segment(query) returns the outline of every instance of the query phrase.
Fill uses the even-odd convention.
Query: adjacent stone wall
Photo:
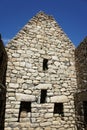
[[[87,37],[86,37],[77,48],[75,52],[76,59],[76,63],[77,79],[77,92],[75,96],[76,104],[76,114],[77,120],[78,130],[80,129],[84,130],[82,129],[87,127],[85,120],[84,122],[84,117],[83,102],[86,101],[87,101]]]
[[[86,89],[87,89],[86,85],[87,87],[87,72],[86,74],[87,70],[87,66],[86,68],[87,64],[87,37],[82,41],[84,42],[80,42],[82,43],[77,47],[75,55],[76,55],[76,62],[77,76],[78,90],[79,91]]]
[[[7,54],[5,50],[5,48],[3,44],[3,41],[1,39],[1,34],[0,37],[0,129],[3,130],[4,130],[4,123],[5,109],[6,94],[6,87],[5,82],[6,84],[5,78],[6,80],[6,75],[7,61]]]
[[[7,54],[5,50],[5,48],[3,42],[1,38],[1,34],[0,37],[0,83],[4,85],[5,87],[5,83],[6,75],[5,77],[7,65]]]
[[[19,33],[12,40],[6,47],[8,55],[8,59],[7,80],[7,98],[6,107],[5,126],[5,130],[61,130],[76,130],[75,125],[75,115],[74,98],[74,94],[76,90],[76,81],[75,62],[75,58],[74,51],[75,53],[75,48],[71,42],[64,33],[61,28],[60,28],[52,17],[44,14],[45,13],[39,13],[29,21]],[[41,104],[41,90],[45,90],[43,89],[47,90],[45,102]],[[47,61],[47,65],[45,70],[43,70],[43,60],[46,59]],[[54,113],[54,105],[57,106],[59,105],[60,113],[59,111],[56,115],[57,110],[56,109]],[[27,104],[28,102],[29,110],[23,111],[22,110],[25,106],[27,110],[26,102]],[[21,109],[20,108],[21,103],[23,105]],[[58,104],[55,105],[56,102]],[[43,97],[44,99],[44,94]]]

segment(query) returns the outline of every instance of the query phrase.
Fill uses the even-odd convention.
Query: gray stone
[[[16,93],[16,99],[19,101],[35,101],[36,99],[34,95],[30,95],[18,93]]]
[[[52,84],[40,84],[36,86],[36,89],[51,89],[52,88]]]
[[[41,129],[48,130],[72,129],[74,130],[75,126],[75,118],[74,95],[77,90],[76,88],[77,86],[76,74],[75,63],[75,48],[72,43],[63,31],[57,24],[55,20],[51,17],[45,14],[40,12],[27,23],[14,38],[10,42],[7,46],[6,48],[8,55],[8,62],[6,80],[7,91],[6,96],[7,97],[6,102],[5,124],[5,128],[9,128],[12,130],[17,130],[15,129],[24,130],[43,130]],[[64,116],[63,118],[61,114],[55,114],[54,111],[54,103],[63,103],[63,108]],[[31,102],[31,106],[27,106],[26,103],[22,104],[24,106],[21,106],[21,101],[30,102]],[[48,59],[47,66],[43,64],[43,59]],[[41,92],[41,90],[45,90],[43,89],[47,90],[46,94]],[[42,104],[41,99],[45,99],[43,103]],[[46,67],[43,71],[43,66]],[[19,117],[20,121],[18,122],[17,123]],[[84,81],[86,85],[85,78],[84,80]],[[82,86],[86,88],[83,84]],[[19,115],[20,112],[20,117]]]
[[[51,102],[56,103],[54,102],[62,103],[70,101],[69,100],[67,96],[63,95],[59,96],[55,96],[51,97]]]
[[[18,83],[9,83],[9,87],[12,88],[17,89],[19,87]]]

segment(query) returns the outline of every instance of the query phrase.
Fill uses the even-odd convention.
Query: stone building
[[[4,123],[5,109],[6,95],[6,84],[5,86],[6,80],[5,82],[6,76],[7,62],[7,54],[5,50],[5,48],[2,41],[1,36],[0,34],[0,130],[4,130]]]
[[[75,110],[76,108],[76,122],[78,130],[80,129],[81,130],[85,129],[86,130],[87,130],[87,37],[86,37],[77,48],[75,51],[76,61],[76,70],[77,74],[76,72],[77,76],[77,91],[75,95],[75,100],[76,106]]]
[[[76,49],[73,44],[61,28],[56,22],[54,18],[45,14],[42,12],[40,12],[29,21],[11,41],[10,41],[6,47],[6,52],[0,35],[0,130],[59,130],[87,130],[87,72],[87,36]],[[8,66],[7,63],[7,54],[8,56]],[[7,75],[5,74],[7,69]],[[7,89],[7,94],[5,93]],[[5,121],[5,126],[4,124]]]
[[[56,22],[54,18],[45,14],[42,12],[40,12],[29,21],[19,32],[8,44],[6,48],[8,56],[7,79],[6,81],[7,85],[6,107],[5,118],[5,130],[61,130],[76,130],[75,119],[75,115],[74,94],[76,91],[77,85],[76,81],[75,58],[75,48],[73,44],[64,32]]]

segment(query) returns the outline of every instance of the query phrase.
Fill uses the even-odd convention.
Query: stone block
[[[26,111],[22,111],[20,115],[21,118],[23,118],[27,117],[27,112]]]
[[[31,102],[36,100],[36,97],[34,95],[30,95],[18,93],[16,93],[16,99],[19,101],[31,101]]]
[[[13,53],[12,56],[12,57],[19,58],[20,56],[21,55],[17,53]]]
[[[51,89],[52,88],[52,84],[40,84],[38,85],[34,88],[39,89],[41,90],[42,89]]]
[[[14,130],[20,130],[20,128],[16,127],[15,126]]]
[[[68,102],[69,101],[67,96],[63,95],[59,96],[55,96],[51,97],[51,102],[56,103],[54,102],[61,103]]]
[[[46,118],[52,118],[53,117],[53,113],[47,113],[43,116]]]
[[[46,128],[43,129],[45,130],[51,130],[51,128],[50,127],[46,127]]]
[[[49,126],[51,125],[51,122],[42,122],[44,123],[40,123],[41,128],[42,127]]]
[[[9,127],[8,127],[6,128],[4,129],[6,130],[13,130]]]
[[[19,84],[15,83],[9,83],[9,87],[12,88],[17,89],[19,86]]]

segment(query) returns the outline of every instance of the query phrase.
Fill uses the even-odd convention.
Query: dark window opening
[[[64,116],[63,107],[63,103],[55,103],[54,106],[54,114],[58,114],[62,116]]]
[[[44,71],[48,69],[48,59],[43,59],[43,69]]]
[[[84,101],[83,104],[84,117],[84,121],[87,125],[87,101]]]
[[[22,111],[23,112],[24,111],[28,113],[29,112],[31,112],[31,102],[29,102],[21,101],[20,106],[19,114],[18,119],[18,123],[20,120],[20,116]]]
[[[3,61],[3,53],[1,53],[0,58],[0,67],[2,65]]]
[[[41,91],[41,96],[40,103],[45,103],[46,102],[47,90],[43,89]]]

